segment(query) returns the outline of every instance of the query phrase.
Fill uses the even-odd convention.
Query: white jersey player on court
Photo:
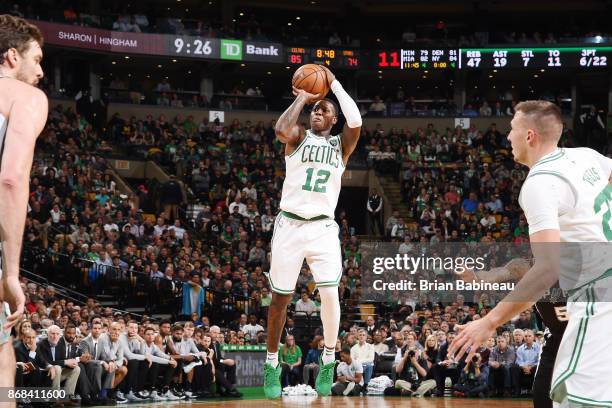
[[[21,247],[25,224],[29,192],[29,180],[36,140],[45,125],[48,109],[48,102],[45,94],[34,86],[44,75],[41,67],[43,38],[38,28],[23,19],[8,15],[0,15],[0,244],[1,258],[0,273],[0,378],[0,388],[14,386],[15,360],[12,343],[10,339],[10,330],[21,318],[24,312],[25,298],[19,280],[19,271]],[[0,402],[0,406],[13,406],[9,402]]]
[[[612,160],[589,148],[557,148],[563,127],[560,111],[556,105],[545,101],[527,101],[517,104],[509,136],[515,161],[527,165],[530,169],[518,199],[528,221],[534,264],[508,296],[483,318],[459,327],[460,332],[449,349],[458,359],[467,351],[469,358],[479,344],[485,341],[496,328],[533,304],[558,280],[562,289],[568,292],[567,310],[569,319],[556,358],[550,396],[558,406],[612,406],[612,383],[609,372],[612,362],[609,340],[612,336],[612,290],[612,243]]]
[[[335,359],[335,348],[340,320],[340,307],[337,287],[342,274],[342,263],[338,224],[333,220],[341,185],[341,179],[350,155],[354,151],[360,135],[362,121],[358,107],[332,73],[326,69],[327,80],[339,103],[346,122],[341,135],[331,135],[331,129],[337,121],[338,109],[335,103],[326,99],[315,102],[310,117],[310,129],[306,130],[297,123],[304,106],[317,100],[319,96],[294,88],[295,101],[280,117],[275,128],[278,139],[285,144],[286,177],[283,185],[280,214],[276,218],[272,241],[271,267],[268,275],[273,294],[268,316],[267,358],[264,367],[264,393],[269,398],[278,398],[281,394],[280,376],[282,368],[278,360],[278,351],[282,330],[285,324],[287,307],[291,300],[304,258],[310,267],[321,296],[321,318],[323,325],[325,347],[322,357],[321,368],[316,380],[316,387],[319,395],[330,395],[333,380]]]

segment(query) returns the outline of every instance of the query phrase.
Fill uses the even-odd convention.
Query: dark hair
[[[351,352],[351,348],[350,347],[345,345],[345,346],[342,347],[341,352],[342,353],[349,354],[349,356]]]
[[[155,331],[155,329],[154,328],[149,326],[150,327],[146,327],[144,331],[144,333],[147,333],[149,331]]]
[[[65,328],[64,331],[64,332],[69,329],[75,329],[76,331],[76,326],[74,324],[70,323],[68,323]]]
[[[176,323],[178,324],[173,325],[171,329],[171,333],[172,331],[173,333],[180,330],[182,331],[183,329],[183,325]]]
[[[0,16],[0,64],[4,63],[4,55],[9,49],[14,48],[20,53],[23,53],[29,46],[30,41],[34,40],[42,47],[44,42],[42,34],[39,28],[25,20],[25,19],[6,14]]]

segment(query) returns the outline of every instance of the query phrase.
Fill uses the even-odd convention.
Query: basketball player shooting
[[[337,287],[342,274],[342,263],[339,238],[339,228],[334,219],[334,213],[341,187],[341,178],[350,155],[356,147],[360,134],[362,122],[358,107],[333,74],[327,68],[319,66],[313,69],[321,82],[332,90],[337,98],[346,122],[341,135],[331,135],[331,130],[338,119],[338,109],[335,103],[327,99],[321,99],[326,88],[314,94],[293,86],[294,102],[280,117],[275,128],[277,138],[285,145],[286,177],[283,184],[280,212],[276,218],[273,232],[271,265],[269,279],[273,294],[268,316],[267,358],[264,367],[264,391],[267,398],[278,398],[281,394],[280,378],[282,369],[278,359],[278,351],[282,330],[285,324],[287,307],[291,300],[303,260],[308,262],[321,296],[321,318],[323,326],[325,347],[321,358],[320,371],[316,379],[316,389],[320,396],[330,395],[335,365],[335,348],[340,322],[340,307]],[[303,107],[314,103],[310,116],[310,129],[306,130],[297,123]]]
[[[15,359],[12,343],[10,339],[10,330],[21,318],[24,312],[25,298],[19,280],[19,271],[21,247],[25,224],[29,191],[29,180],[36,140],[46,122],[48,110],[47,96],[35,86],[44,75],[41,67],[43,38],[38,28],[23,19],[7,15],[0,15],[0,238],[1,242],[0,295],[0,363],[0,387],[14,387]]]
[[[534,263],[509,295],[483,318],[459,327],[460,332],[449,348],[449,353],[459,360],[467,351],[469,360],[479,344],[487,339],[496,328],[532,305],[558,280],[562,289],[568,291],[567,314],[569,318],[557,354],[550,393],[552,400],[564,407],[573,406],[611,406],[612,390],[607,380],[612,360],[608,342],[601,340],[612,338],[612,303],[604,301],[601,296],[607,292],[612,274],[612,260],[607,247],[600,246],[585,259],[581,259],[575,270],[560,270],[562,253],[558,243],[580,243],[584,246],[612,242],[610,218],[612,211],[612,185],[609,181],[612,174],[612,160],[591,149],[583,148],[557,148],[563,127],[560,110],[556,105],[545,101],[528,101],[517,104],[509,136],[515,161],[528,166],[530,170],[521,190],[519,201],[528,221]]]

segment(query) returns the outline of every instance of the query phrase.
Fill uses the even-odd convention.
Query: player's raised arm
[[[362,119],[358,106],[352,98],[344,89],[340,83],[329,69],[324,67],[326,71],[329,85],[330,88],[338,100],[342,112],[346,119],[345,125],[343,129],[342,138],[342,150],[344,163],[347,163],[349,157],[356,148],[361,133]]]
[[[305,105],[310,104],[317,100],[318,94],[314,95],[300,89],[293,87],[293,94],[297,97],[294,101],[283,113],[276,122],[275,129],[275,133],[279,141],[290,146],[295,147],[300,143],[304,136],[305,131],[303,127],[297,123],[300,115]],[[286,154],[291,153],[286,150]]]

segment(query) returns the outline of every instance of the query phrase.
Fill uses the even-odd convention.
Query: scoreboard
[[[334,48],[313,48],[293,46],[287,48],[287,63],[294,65],[300,65],[310,63],[325,65],[331,68],[340,68],[355,69],[360,68],[360,56],[359,51],[354,49]]]
[[[400,69],[404,70],[427,69],[455,69],[458,65],[458,50],[454,49],[428,49],[420,48],[418,49],[405,49],[383,50],[378,52],[375,63],[375,67],[379,69]]]
[[[473,69],[534,68],[538,69],[587,68],[608,67],[612,56],[612,47],[588,47],[570,47],[542,48],[538,47],[463,49],[459,49],[459,69]]]

